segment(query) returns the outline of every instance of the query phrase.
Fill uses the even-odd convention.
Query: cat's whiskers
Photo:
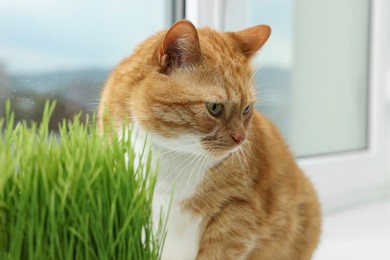
[[[160,164],[164,167],[166,166],[168,167],[172,166],[173,168],[172,162],[175,163],[174,161],[176,160],[180,160],[181,162],[180,164],[175,167],[180,167],[183,163],[183,162],[187,161],[195,155],[193,154],[185,154],[188,156],[183,159],[183,154],[177,153],[176,153],[162,159],[160,160],[164,162]],[[168,175],[167,177],[169,177]]]
[[[280,101],[280,102],[285,100],[287,98],[286,94],[278,90],[268,89],[264,89],[266,90],[260,90],[255,92],[256,97],[260,102],[267,99]]]
[[[211,153],[215,152],[215,149],[211,148],[208,150],[211,152],[206,154],[206,155],[209,161],[213,157],[209,154],[213,154]],[[202,196],[208,197],[208,190],[204,189],[201,189],[200,191],[202,194]],[[207,165],[207,161],[202,165],[204,165],[202,170],[201,172],[205,173],[209,170],[206,170]],[[207,182],[207,179],[206,180]]]
[[[262,89],[254,92],[256,93],[254,94],[258,95],[266,93],[275,93],[283,95],[284,94],[282,91],[273,89]]]
[[[178,164],[177,164],[175,168],[171,170],[168,171],[170,171],[167,176],[163,177],[165,178],[161,180],[162,183],[172,176],[174,174],[175,174],[177,169],[189,160],[193,158],[193,157],[197,157],[197,154],[189,154],[189,156],[187,157]],[[166,160],[167,162],[167,168],[171,163],[172,165],[172,159]],[[182,155],[177,155],[179,156],[172,157],[175,158],[180,156]],[[177,175],[175,178],[175,182],[177,177]]]
[[[197,144],[195,143],[186,145],[182,146],[178,147],[180,148],[174,149],[167,149],[163,148],[160,150],[167,150],[165,151],[164,152],[159,154],[159,156],[164,156],[168,154],[174,153],[178,153],[183,152],[187,150],[188,150],[188,148],[196,147],[199,144]]]
[[[208,161],[210,158],[211,157],[207,154],[205,154],[205,158],[202,162],[200,167],[201,171],[198,172],[198,174],[197,178],[199,178],[199,174],[203,173],[204,174],[206,173],[206,169]]]
[[[199,155],[196,153],[192,153],[194,154],[189,154],[189,156],[180,163],[172,170],[170,172],[166,177],[165,175],[165,178],[161,180],[161,185],[170,177],[175,173],[177,169],[190,159]],[[175,182],[177,177],[178,176],[175,176]]]
[[[168,166],[168,168],[170,164],[178,158],[180,158],[184,155],[189,156],[183,160],[182,161],[174,170],[176,170],[176,168],[181,166],[183,163],[183,162],[188,160],[188,159],[193,157],[195,155],[192,153],[184,153],[178,149],[177,151],[172,151],[172,153],[165,153],[165,154],[162,158],[160,155],[161,160],[159,160],[163,162],[161,164],[164,168],[164,166]],[[164,178],[163,182],[165,180]],[[168,175],[167,177],[169,177]]]
[[[234,154],[231,154],[230,159],[231,157],[231,165],[234,166],[234,158],[233,160],[234,156],[231,156]]]
[[[250,140],[249,142],[247,138],[247,141],[244,143],[245,145],[244,149],[246,152],[247,151],[249,150],[249,153],[250,154],[252,155],[254,151],[253,152],[252,146]],[[248,157],[248,152],[246,157],[247,159]],[[245,149],[249,149],[247,150],[245,150]]]
[[[245,141],[245,146],[242,147],[243,150],[245,155],[244,157],[246,162],[248,171],[249,171],[249,167],[248,160],[251,154],[253,154],[253,150],[250,142],[248,140],[246,143]]]
[[[244,148],[242,144],[237,151],[237,156],[240,162],[240,167],[243,174],[244,180],[247,187],[249,187],[249,179],[248,164],[246,158]]]
[[[263,66],[265,64],[259,64],[257,68],[252,75],[249,81],[251,84],[254,83],[253,80],[255,76],[258,72]]]
[[[202,165],[204,161],[204,157],[205,158],[207,159],[207,155],[208,154],[204,153],[200,155],[200,159],[199,156],[197,156],[194,160],[193,159],[190,165],[189,164],[189,169],[197,160],[200,161],[202,161],[201,164]],[[187,190],[189,182],[192,178],[195,172],[196,172],[196,168],[193,168],[190,174],[187,179],[187,182],[185,187]],[[202,171],[198,171],[197,178],[198,180],[199,174]],[[197,159],[199,158],[199,160]],[[200,166],[199,168],[201,168]]]
[[[236,157],[238,158],[241,171],[242,172],[244,172],[242,166],[243,166],[243,162],[242,162],[240,154],[240,150],[238,150],[234,153],[236,153]],[[245,183],[247,183],[246,180],[246,175],[247,174],[243,173]]]
[[[178,177],[181,177],[179,183],[176,185],[181,186],[185,176],[187,176],[187,183],[184,189],[185,190],[187,190],[188,186],[189,180],[191,180],[194,172],[195,172],[196,168],[193,168],[190,174],[189,175],[187,169],[190,169],[193,164],[197,161],[198,161],[198,158],[203,159],[201,158],[205,155],[202,153],[194,153],[195,157],[179,172],[175,178],[176,180],[180,178]],[[191,158],[193,157],[192,155]],[[172,189],[172,184],[171,187]]]
[[[282,101],[278,99],[266,98],[260,98],[262,99],[258,100],[257,104],[260,108],[262,106],[279,105],[285,105]]]
[[[247,89],[249,89],[253,91],[254,89],[254,91],[257,89],[253,87],[257,85],[255,80],[254,79],[254,78],[256,75],[260,70],[263,66],[263,64],[259,64],[256,69],[252,74],[250,78],[247,82]],[[254,96],[256,97],[257,95],[255,92]]]
[[[211,156],[207,153],[204,154],[204,155],[204,159],[201,162],[200,169],[202,170],[198,171],[198,174],[197,179],[199,178],[199,174],[204,173],[207,171],[207,165],[211,158]]]
[[[181,171],[176,174],[174,183],[172,183],[169,187],[170,190],[175,189],[177,188],[175,187],[181,187],[183,179],[187,175],[183,173],[188,171],[186,170],[189,169],[190,165],[199,155],[195,154],[193,154],[188,157],[187,158],[186,160],[190,158],[192,158],[184,167]]]

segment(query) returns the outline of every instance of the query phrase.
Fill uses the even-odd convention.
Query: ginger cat
[[[209,28],[196,29],[191,22],[184,20],[178,22],[168,30],[153,35],[139,46],[132,55],[117,66],[107,81],[102,93],[99,111],[100,128],[106,122],[102,112],[107,108],[119,130],[127,114],[131,123],[141,137],[148,133],[154,155],[159,155],[160,168],[152,207],[157,221],[160,211],[168,208],[174,191],[172,206],[167,225],[168,231],[162,254],[162,260],[219,259],[242,259],[299,260],[310,259],[319,241],[320,229],[320,208],[316,193],[311,184],[298,167],[282,137],[270,121],[254,110],[255,94],[252,79],[251,59],[267,40],[271,33],[270,26],[260,25],[236,32],[218,32]],[[142,147],[144,141],[139,137],[135,143],[136,150]]]

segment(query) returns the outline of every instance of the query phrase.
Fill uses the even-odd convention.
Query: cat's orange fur
[[[180,21],[169,30],[155,34],[139,46],[131,56],[118,65],[109,78],[102,93],[99,115],[100,127],[104,124],[104,107],[108,108],[110,114],[119,128],[127,115],[144,129],[170,140],[182,135],[197,136],[202,147],[216,162],[206,173],[193,194],[177,202],[181,210],[202,218],[198,253],[196,259],[280,259],[299,260],[310,259],[319,241],[320,229],[320,208],[317,197],[312,185],[299,168],[280,134],[271,122],[253,109],[245,115],[242,110],[255,101],[250,60],[270,36],[270,28],[266,26],[255,26],[239,32],[221,33],[208,28],[196,29],[189,21]],[[205,106],[207,102],[223,104],[222,115],[212,116]]]

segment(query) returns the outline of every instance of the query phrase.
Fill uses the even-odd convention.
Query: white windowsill
[[[347,259],[362,260],[370,259],[381,260],[385,260],[390,259],[390,200],[384,201],[357,207],[355,208],[326,215],[323,221],[323,232],[321,242],[313,260],[343,260]]]

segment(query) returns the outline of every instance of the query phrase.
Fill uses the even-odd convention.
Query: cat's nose
[[[245,133],[243,132],[238,132],[231,135],[231,136],[234,141],[237,145],[239,145],[244,142],[244,141],[246,138]]]

